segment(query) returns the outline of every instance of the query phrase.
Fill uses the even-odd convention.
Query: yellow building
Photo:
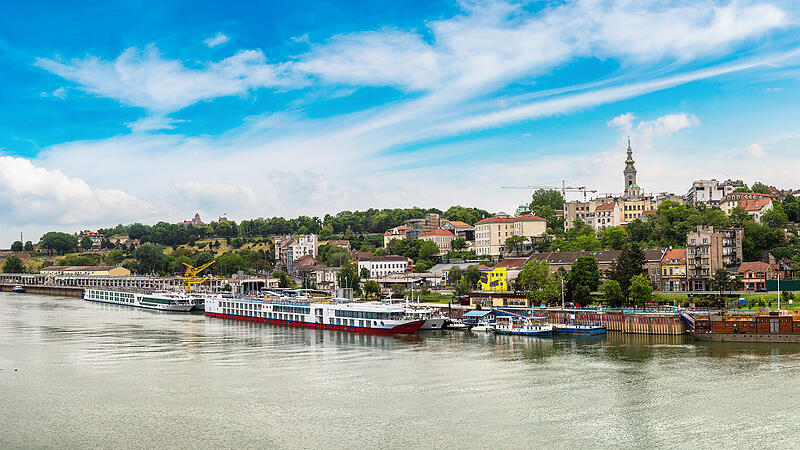
[[[500,268],[495,268],[483,270],[481,272],[481,277],[477,287],[482,291],[508,291],[507,278],[507,270],[504,266]]]
[[[480,265],[478,267],[481,273],[481,277],[478,283],[477,289],[481,291],[508,291],[507,267],[490,268]],[[450,270],[444,270],[444,282],[446,286],[453,287],[457,284],[454,281],[449,279]]]
[[[50,266],[41,269],[39,273],[47,275],[80,275],[103,276],[127,276],[131,275],[130,270],[119,266]]]

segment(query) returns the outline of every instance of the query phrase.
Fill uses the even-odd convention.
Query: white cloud
[[[631,131],[633,127],[633,122],[637,117],[632,113],[628,112],[615,117],[608,121],[607,125],[611,127],[618,128],[627,133]]]
[[[67,93],[65,88],[64,87],[60,87],[52,91],[51,95],[58,98],[63,99],[67,98]]]
[[[141,51],[130,47],[112,62],[93,57],[73,60],[67,63],[39,57],[35,63],[40,67],[78,84],[81,89],[101,96],[115,99],[123,103],[161,113],[176,111],[200,101],[225,96],[240,95],[255,87],[274,87],[290,85],[292,81],[286,77],[280,65],[270,65],[261,51],[242,51],[230,57],[214,63],[209,63],[202,69],[189,69],[180,62],[163,58],[156,47],[151,44]]]
[[[163,116],[147,116],[132,122],[124,123],[128,127],[134,132],[139,132],[160,130],[167,129],[175,129],[175,124],[183,122],[185,120],[178,120]]]
[[[213,48],[220,45],[227,43],[229,41],[229,37],[220,32],[217,33],[217,34],[202,41],[210,48]]]
[[[658,136],[664,136],[669,135],[686,128],[699,125],[700,121],[693,114],[679,113],[674,114],[668,114],[651,121],[640,122],[636,129],[638,133],[645,137]]]
[[[1,156],[0,161],[0,211],[3,211],[3,222],[22,224],[36,224],[47,223],[67,225],[72,224],[94,223],[107,220],[127,220],[152,213],[154,209],[152,205],[116,189],[94,189],[81,179],[68,177],[59,170],[50,170],[34,165],[29,159],[7,156]]]

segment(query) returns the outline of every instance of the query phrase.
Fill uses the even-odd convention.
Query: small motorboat
[[[461,331],[465,331],[470,329],[470,326],[462,321],[458,319],[449,319],[446,328],[449,329]]]
[[[478,322],[476,325],[470,328],[470,331],[475,332],[481,332],[486,333],[494,331],[494,323],[490,322]]]
[[[24,287],[20,285],[17,285],[13,287],[11,291],[13,293],[24,293],[25,291]]]

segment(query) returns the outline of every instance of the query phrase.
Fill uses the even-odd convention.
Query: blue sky
[[[784,1],[708,1],[662,2],[609,0],[569,2],[431,1],[349,2],[105,2],[12,4],[0,19],[0,224],[0,243],[23,231],[34,240],[46,229],[70,231],[131,221],[180,220],[199,212],[206,218],[312,215],[375,207],[475,205],[491,210],[513,210],[529,193],[499,189],[500,185],[550,184],[562,179],[603,192],[620,191],[626,133],[632,136],[640,183],[646,191],[684,193],[695,178],[763,180],[782,187],[796,187],[798,128],[799,36],[796,3]]]

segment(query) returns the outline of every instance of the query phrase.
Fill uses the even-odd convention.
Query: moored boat
[[[511,335],[537,336],[546,337],[552,336],[553,332],[553,326],[545,322],[544,318],[534,317],[519,318],[517,317],[498,317],[494,329],[495,333]]]
[[[557,324],[553,324],[553,332],[557,334],[565,334],[579,336],[593,336],[605,334],[607,333],[607,329],[604,325],[596,323],[587,324],[581,323],[561,323]]]
[[[85,289],[83,298],[87,301],[92,301],[106,303],[164,311],[185,312],[192,310],[194,303],[191,297],[184,293],[180,292],[171,293],[169,292],[158,292],[149,294],[103,289]]]
[[[240,298],[217,296],[205,300],[205,316],[225,319],[240,320],[269,324],[310,328],[384,334],[392,334],[396,333],[409,334],[417,333],[425,323],[425,319],[408,318],[404,307],[374,303],[363,303],[330,299],[303,299],[282,297]]]
[[[20,285],[17,285],[13,287],[11,291],[13,293],[24,293],[25,291],[24,287]]]

